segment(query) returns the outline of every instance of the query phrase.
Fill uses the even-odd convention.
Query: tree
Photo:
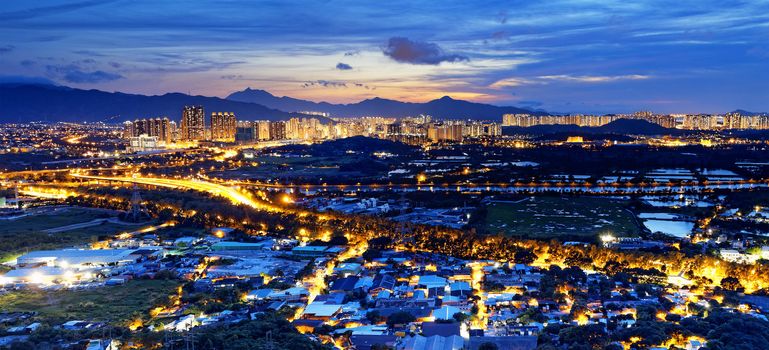
[[[577,345],[587,345],[594,349],[599,349],[606,343],[606,334],[604,331],[603,325],[599,324],[590,324],[592,325],[580,326],[576,326],[563,329],[559,332],[559,338],[562,343],[570,345],[569,349]]]
[[[453,319],[460,323],[464,322],[465,321],[470,318],[470,316],[462,312],[458,312],[453,314]]]
[[[732,291],[742,291],[745,289],[744,288],[738,279],[734,277],[726,277],[721,280],[721,287],[727,290]]]
[[[395,325],[399,325],[406,324],[413,322],[417,319],[410,313],[402,311],[400,311],[392,314],[388,317],[386,322],[391,328]]]
[[[518,250],[514,255],[514,261],[517,263],[528,265],[532,264],[537,258],[537,255],[532,252],[528,250]]]
[[[490,342],[484,342],[483,344],[482,342],[478,348],[478,350],[498,350],[498,346],[494,343]]]
[[[366,317],[368,321],[375,324],[380,322],[382,318],[380,315],[379,311],[375,310],[374,310],[366,313]]]

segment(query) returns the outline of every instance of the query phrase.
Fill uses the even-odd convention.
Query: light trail
[[[96,176],[77,174],[72,173],[72,176],[77,178],[108,181],[124,182],[147,185],[177,189],[190,189],[229,199],[232,203],[245,205],[255,209],[273,212],[285,212],[289,210],[282,208],[263,201],[254,199],[235,188],[200,180],[171,179],[148,177],[114,177]]]

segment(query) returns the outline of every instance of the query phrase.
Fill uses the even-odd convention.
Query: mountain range
[[[508,106],[499,106],[454,99],[448,96],[423,103],[404,102],[376,97],[355,103],[345,104],[335,104],[324,102],[316,102],[287,97],[278,97],[266,91],[248,88],[231,94],[225,99],[233,101],[256,103],[272,108],[290,112],[310,111],[325,112],[337,117],[381,116],[397,118],[425,114],[441,119],[469,119],[501,121],[504,114],[518,114],[523,113],[539,115],[548,115],[543,111],[533,111],[521,108]]]
[[[469,119],[501,121],[502,115],[510,113],[525,113],[537,115],[548,115],[545,111],[538,110],[534,111],[510,106],[499,106],[454,99],[448,96],[422,103],[406,102],[380,98],[374,98],[348,104],[335,104],[324,102],[316,102],[288,97],[278,97],[266,91],[248,88],[231,94],[225,98],[189,95],[181,93],[168,93],[161,95],[147,95],[79,89],[56,85],[43,81],[22,81],[12,82],[0,81],[0,122],[15,122],[38,121],[119,122],[140,118],[166,116],[173,120],[180,120],[182,107],[186,105],[202,105],[207,112],[234,112],[239,120],[285,120],[295,116],[302,116],[301,111],[325,112],[335,117],[383,116],[392,117],[402,117],[426,114],[438,119]],[[737,110],[740,114],[747,115],[764,114]],[[325,122],[326,118],[315,116]]]
[[[0,85],[0,122],[52,121],[91,122],[119,122],[141,118],[166,116],[173,120],[180,120],[183,105],[202,105],[207,113],[217,111],[234,112],[239,119],[248,120],[285,120],[296,114],[269,108],[259,104],[227,100],[216,97],[194,96],[178,93],[149,96],[116,92],[112,93],[96,90],[85,90],[45,84],[29,84],[8,83]]]

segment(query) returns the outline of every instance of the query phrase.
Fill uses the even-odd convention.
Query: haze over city
[[[320,101],[348,103],[375,97],[422,102],[448,95],[458,99],[566,113],[625,113],[644,109],[664,113],[723,113],[737,109],[760,112],[769,110],[769,26],[769,4],[761,1],[693,1],[636,3],[623,1],[557,1],[549,2],[391,1],[374,4],[357,1],[278,2],[200,1],[196,2],[116,1],[61,1],[5,2],[0,10],[0,72],[3,81],[49,81],[72,87],[144,94],[175,92],[222,97],[247,87],[266,89],[274,94]]]

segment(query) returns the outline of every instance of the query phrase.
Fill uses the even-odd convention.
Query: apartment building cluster
[[[641,119],[668,128],[673,128],[689,130],[712,130],[735,129],[769,129],[769,115],[744,115],[737,113],[728,113],[724,115],[698,114],[678,114],[662,115],[649,112],[638,112],[631,114],[587,115],[567,115],[563,116],[518,114],[504,114],[502,126],[530,127],[540,125],[573,125],[595,127],[605,125],[619,119]]]
[[[182,118],[179,126],[167,117],[147,118],[124,122],[123,137],[129,141],[128,151],[135,152],[150,151],[160,149],[178,141],[210,141],[231,142],[235,141],[236,125],[236,115],[231,112],[212,112],[207,123],[203,106],[185,106],[182,111]]]

